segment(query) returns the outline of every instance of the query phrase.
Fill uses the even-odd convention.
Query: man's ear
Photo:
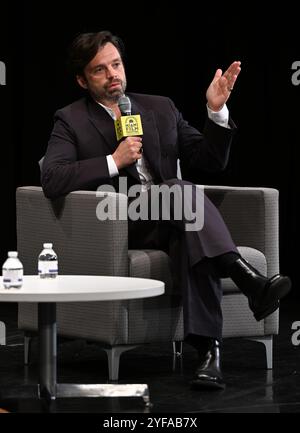
[[[80,86],[81,87],[84,89],[87,89],[87,83],[84,77],[85,76],[79,75],[77,75],[76,78],[77,82]]]

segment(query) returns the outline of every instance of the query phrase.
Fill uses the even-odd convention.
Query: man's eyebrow
[[[106,67],[106,64],[98,63],[100,64],[95,65],[92,69],[94,70],[99,67]],[[114,59],[109,63],[121,62],[121,58],[119,57]]]

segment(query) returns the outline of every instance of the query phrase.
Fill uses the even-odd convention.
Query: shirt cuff
[[[215,123],[219,125],[220,126],[231,129],[230,128],[229,124],[228,126],[229,120],[229,111],[226,105],[227,104],[225,104],[220,111],[216,112],[212,110],[207,106],[208,117]]]
[[[119,173],[118,169],[114,160],[111,154],[106,156],[107,159],[108,169],[110,177],[114,177],[118,175]]]

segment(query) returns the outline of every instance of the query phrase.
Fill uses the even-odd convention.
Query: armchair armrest
[[[279,193],[277,189],[258,187],[239,187],[217,186],[205,186],[205,191],[207,195],[217,207],[221,213],[237,246],[248,246],[259,250],[264,253],[267,261],[267,268],[268,276],[272,276],[279,271],[279,220],[278,211]]]
[[[18,188],[16,193],[17,215],[17,229],[18,249],[26,274],[37,274],[37,258],[44,242],[53,242],[54,248],[58,255],[59,265],[59,272],[66,274],[117,275],[128,276],[128,226],[126,220],[114,220],[108,219],[100,222],[97,216],[98,204],[105,199],[109,210],[120,210],[127,213],[127,196],[113,193],[86,191],[79,191],[73,192],[62,198],[55,200],[50,200],[45,197],[41,187],[26,186]]]

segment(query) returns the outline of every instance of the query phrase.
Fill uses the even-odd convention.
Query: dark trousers
[[[170,256],[173,270],[175,290],[179,290],[183,300],[184,324],[185,336],[192,334],[215,338],[221,340],[222,336],[222,313],[221,309],[222,289],[220,281],[221,276],[213,258],[229,252],[238,252],[229,232],[218,210],[202,191],[189,182],[177,179],[171,179],[160,185],[175,186],[181,190],[184,197],[184,188],[189,189],[189,193],[184,202],[184,206],[190,206],[189,212],[182,212],[182,219],[177,219],[172,196],[170,202],[170,220],[162,220],[162,212],[160,212],[158,221],[149,220],[145,221],[129,221],[129,248],[153,248],[165,250]],[[191,215],[197,209],[195,205],[197,199],[204,207],[204,226],[198,230],[186,231],[186,224],[192,221],[186,219],[185,214]],[[144,192],[147,196],[150,210],[151,198],[149,192]],[[164,203],[160,203],[161,210]]]

